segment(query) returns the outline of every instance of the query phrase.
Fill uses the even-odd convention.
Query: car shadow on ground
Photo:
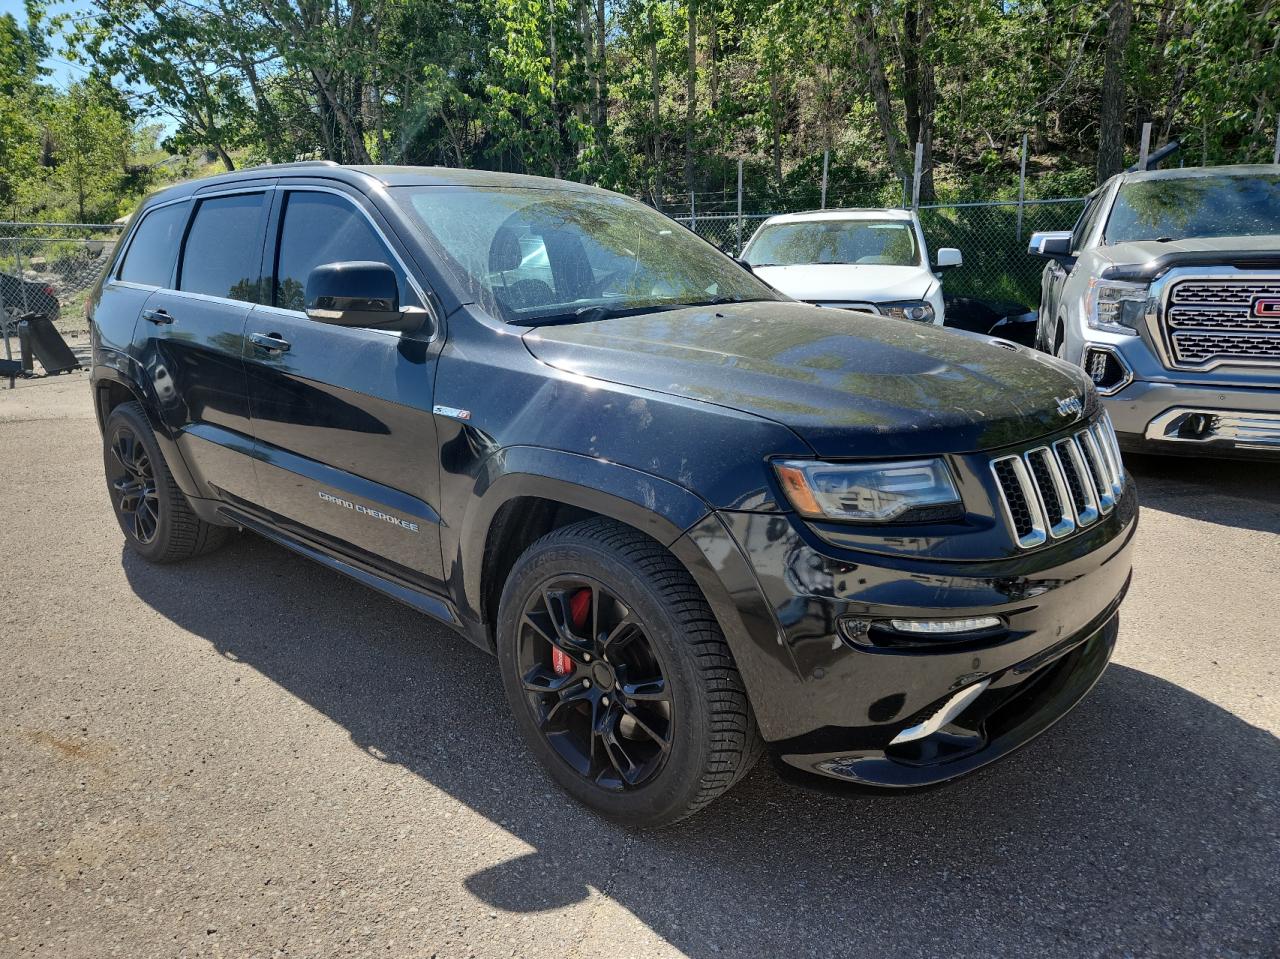
[[[691,820],[660,832],[627,831],[595,818],[559,795],[518,742],[492,658],[413,612],[263,540],[243,535],[219,552],[178,568],[148,566],[126,550],[122,564],[136,595],[172,621],[270,679],[348,730],[354,747],[411,771],[534,847],[531,853],[459,878],[468,891],[494,908],[529,914],[584,900],[591,886],[606,893],[670,943],[691,955],[1082,955],[1258,955],[1274,948],[1280,923],[1262,891],[1275,888],[1280,797],[1280,740],[1176,685],[1135,669],[1114,665],[1083,705],[1042,738],[998,766],[941,789],[912,794],[833,796],[788,788],[764,762],[731,793]]]
[[[1125,452],[1124,459],[1126,467],[1136,479],[1142,506],[1222,525],[1280,534],[1280,462],[1219,459],[1206,457],[1145,455]]]

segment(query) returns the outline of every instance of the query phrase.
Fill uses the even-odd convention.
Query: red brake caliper
[[[591,591],[587,588],[582,588],[572,595],[569,602],[570,621],[574,630],[580,633],[586,624],[590,609]],[[558,648],[552,647],[552,665],[556,675],[566,675],[573,671],[573,663],[570,657]]]

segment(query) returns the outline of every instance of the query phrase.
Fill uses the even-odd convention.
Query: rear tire
[[[697,812],[737,782],[759,758],[763,745],[737,667],[717,621],[691,576],[667,550],[634,529],[608,519],[591,519],[554,531],[535,542],[517,561],[506,583],[497,615],[497,649],[504,685],[517,727],[529,747],[564,791],[606,817],[625,825],[653,827],[669,824]]]
[[[188,559],[214,549],[225,541],[229,529],[204,522],[193,512],[185,496],[178,487],[160,450],[146,412],[138,402],[126,402],[114,408],[108,416],[104,431],[104,463],[108,491],[117,520],[130,548],[149,562],[166,563]]]

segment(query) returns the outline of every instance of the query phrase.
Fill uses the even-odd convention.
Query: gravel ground
[[[1049,733],[1005,762],[943,789],[901,797],[835,797],[790,789],[765,764],[706,812],[665,832],[631,833],[598,820],[562,799],[516,742],[492,660],[417,614],[251,535],[186,566],[150,568],[125,551],[108,506],[85,376],[77,374],[0,391],[0,643],[0,956],[816,956],[1276,956],[1280,937],[1280,710],[1276,621],[1280,616],[1280,467],[1200,461],[1134,460],[1145,508],[1134,577],[1115,662],[1088,700]]]

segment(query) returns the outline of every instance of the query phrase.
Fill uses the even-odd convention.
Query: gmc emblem
[[[1275,318],[1280,319],[1280,297],[1258,297],[1253,300],[1251,308],[1251,312],[1255,317],[1264,318]]]

